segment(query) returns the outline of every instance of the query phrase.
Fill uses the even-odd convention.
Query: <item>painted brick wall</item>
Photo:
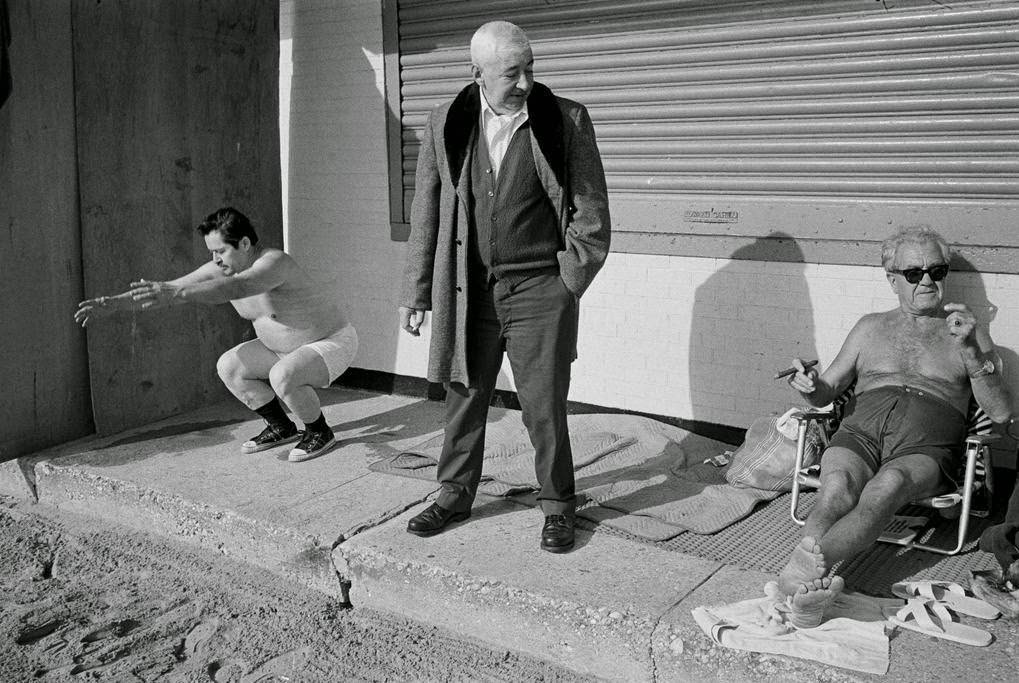
[[[330,283],[359,333],[361,344],[353,366],[423,377],[427,355],[427,343],[398,333],[396,305],[405,244],[389,240],[388,180],[382,44],[381,3],[377,0],[282,0],[281,5],[281,121],[289,121],[281,135],[288,188],[286,224],[288,250]]]
[[[613,253],[583,301],[579,353],[571,395],[572,400],[743,427],[755,417],[791,407],[797,398],[782,381],[770,379],[795,356],[831,361],[854,322],[864,313],[894,307],[895,300],[879,268],[783,263]],[[427,358],[428,325],[418,340],[398,332],[396,307],[405,246],[389,239],[380,2],[376,0],[351,0],[343,2],[284,0],[281,6],[282,80],[291,72],[289,110],[282,92],[285,149],[289,150],[288,242],[291,252],[324,275],[344,301],[362,340],[355,366],[413,376],[424,376]],[[1003,348],[1019,394],[1019,276],[953,274],[952,282],[963,301],[978,305],[982,316],[992,317],[988,302],[996,307],[991,333]],[[513,388],[511,372],[506,363],[501,387]]]

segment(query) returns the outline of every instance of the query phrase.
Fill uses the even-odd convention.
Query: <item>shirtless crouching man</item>
[[[942,492],[956,474],[967,427],[966,416],[972,395],[993,422],[1006,422],[1011,414],[1010,399],[1001,374],[1001,362],[987,330],[963,303],[946,303],[946,285],[951,253],[946,241],[932,229],[920,227],[904,229],[882,243],[882,262],[888,280],[899,301],[898,309],[866,315],[854,326],[832,364],[821,374],[798,359],[793,362],[798,371],[788,381],[812,407],[826,406],[855,380],[856,404],[851,414],[847,415],[822,456],[818,499],[807,519],[802,538],[779,577],[777,589],[792,608],[792,623],[800,628],[817,626],[843,586],[842,577],[827,577],[830,567],[872,546],[897,509],[910,501]]]
[[[119,310],[141,310],[190,303],[215,304],[230,302],[242,317],[252,321],[257,338],[234,347],[223,354],[216,365],[220,377],[231,393],[265,420],[268,426],[257,436],[241,445],[243,453],[254,453],[300,439],[287,458],[296,463],[324,454],[335,444],[335,436],[325,420],[314,387],[326,387],[348,368],[358,348],[357,334],[335,302],[309,276],[293,258],[279,249],[261,246],[248,218],[234,208],[223,208],[209,215],[198,227],[213,258],[193,272],[167,282],[141,280],[131,283],[131,289],[117,296],[93,298],[80,303],[74,319],[84,327],[91,320]],[[280,403],[280,398],[306,428],[300,432]]]

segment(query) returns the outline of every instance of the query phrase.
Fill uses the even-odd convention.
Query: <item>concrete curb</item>
[[[0,495],[7,495],[19,499],[37,501],[34,469],[27,458],[16,458],[0,463]]]
[[[425,540],[406,534],[405,523],[420,507],[382,527],[374,528],[336,546],[332,559],[340,575],[351,582],[350,598],[355,606],[367,606],[432,623],[501,648],[523,651],[561,664],[577,672],[610,680],[654,680],[655,651],[668,651],[675,637],[672,628],[659,624],[663,616],[687,594],[721,567],[717,563],[667,552],[608,535],[578,531],[578,546],[571,554],[551,555],[536,548],[542,519],[539,512],[502,500],[490,500],[477,507],[469,521]]]
[[[104,517],[116,523],[147,532],[159,534],[194,545],[213,550],[266,569],[330,594],[339,593],[338,581],[330,561],[331,543],[324,545],[316,538],[292,529],[273,525],[206,504],[194,503],[177,496],[117,479],[100,475],[72,466],[61,466],[46,461],[35,464],[38,502],[85,515]]]

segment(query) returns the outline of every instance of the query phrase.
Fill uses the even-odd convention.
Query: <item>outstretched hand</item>
[[[141,279],[131,283],[131,289],[127,292],[133,301],[138,302],[141,309],[146,310],[151,308],[170,305],[173,299],[178,296],[179,288],[171,283],[162,281],[150,281]]]
[[[84,328],[89,322],[101,317],[108,315],[112,312],[112,308],[108,304],[108,297],[98,297],[80,302],[77,309],[74,314],[75,323]]]
[[[961,346],[976,344],[975,333],[977,322],[976,317],[965,304],[957,303],[947,303],[943,308],[947,312],[946,321],[948,332],[953,342]]]
[[[84,327],[90,322],[101,317],[107,316],[118,310],[129,310],[135,308],[128,292],[112,296],[104,296],[88,299],[79,303],[74,315],[74,321]]]

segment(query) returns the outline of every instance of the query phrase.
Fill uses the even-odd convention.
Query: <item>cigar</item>
[[[794,367],[791,367],[778,373],[774,377],[774,379],[778,379],[792,375],[798,372],[798,369]],[[808,369],[818,364],[818,360],[812,360],[803,363],[804,369]]]

